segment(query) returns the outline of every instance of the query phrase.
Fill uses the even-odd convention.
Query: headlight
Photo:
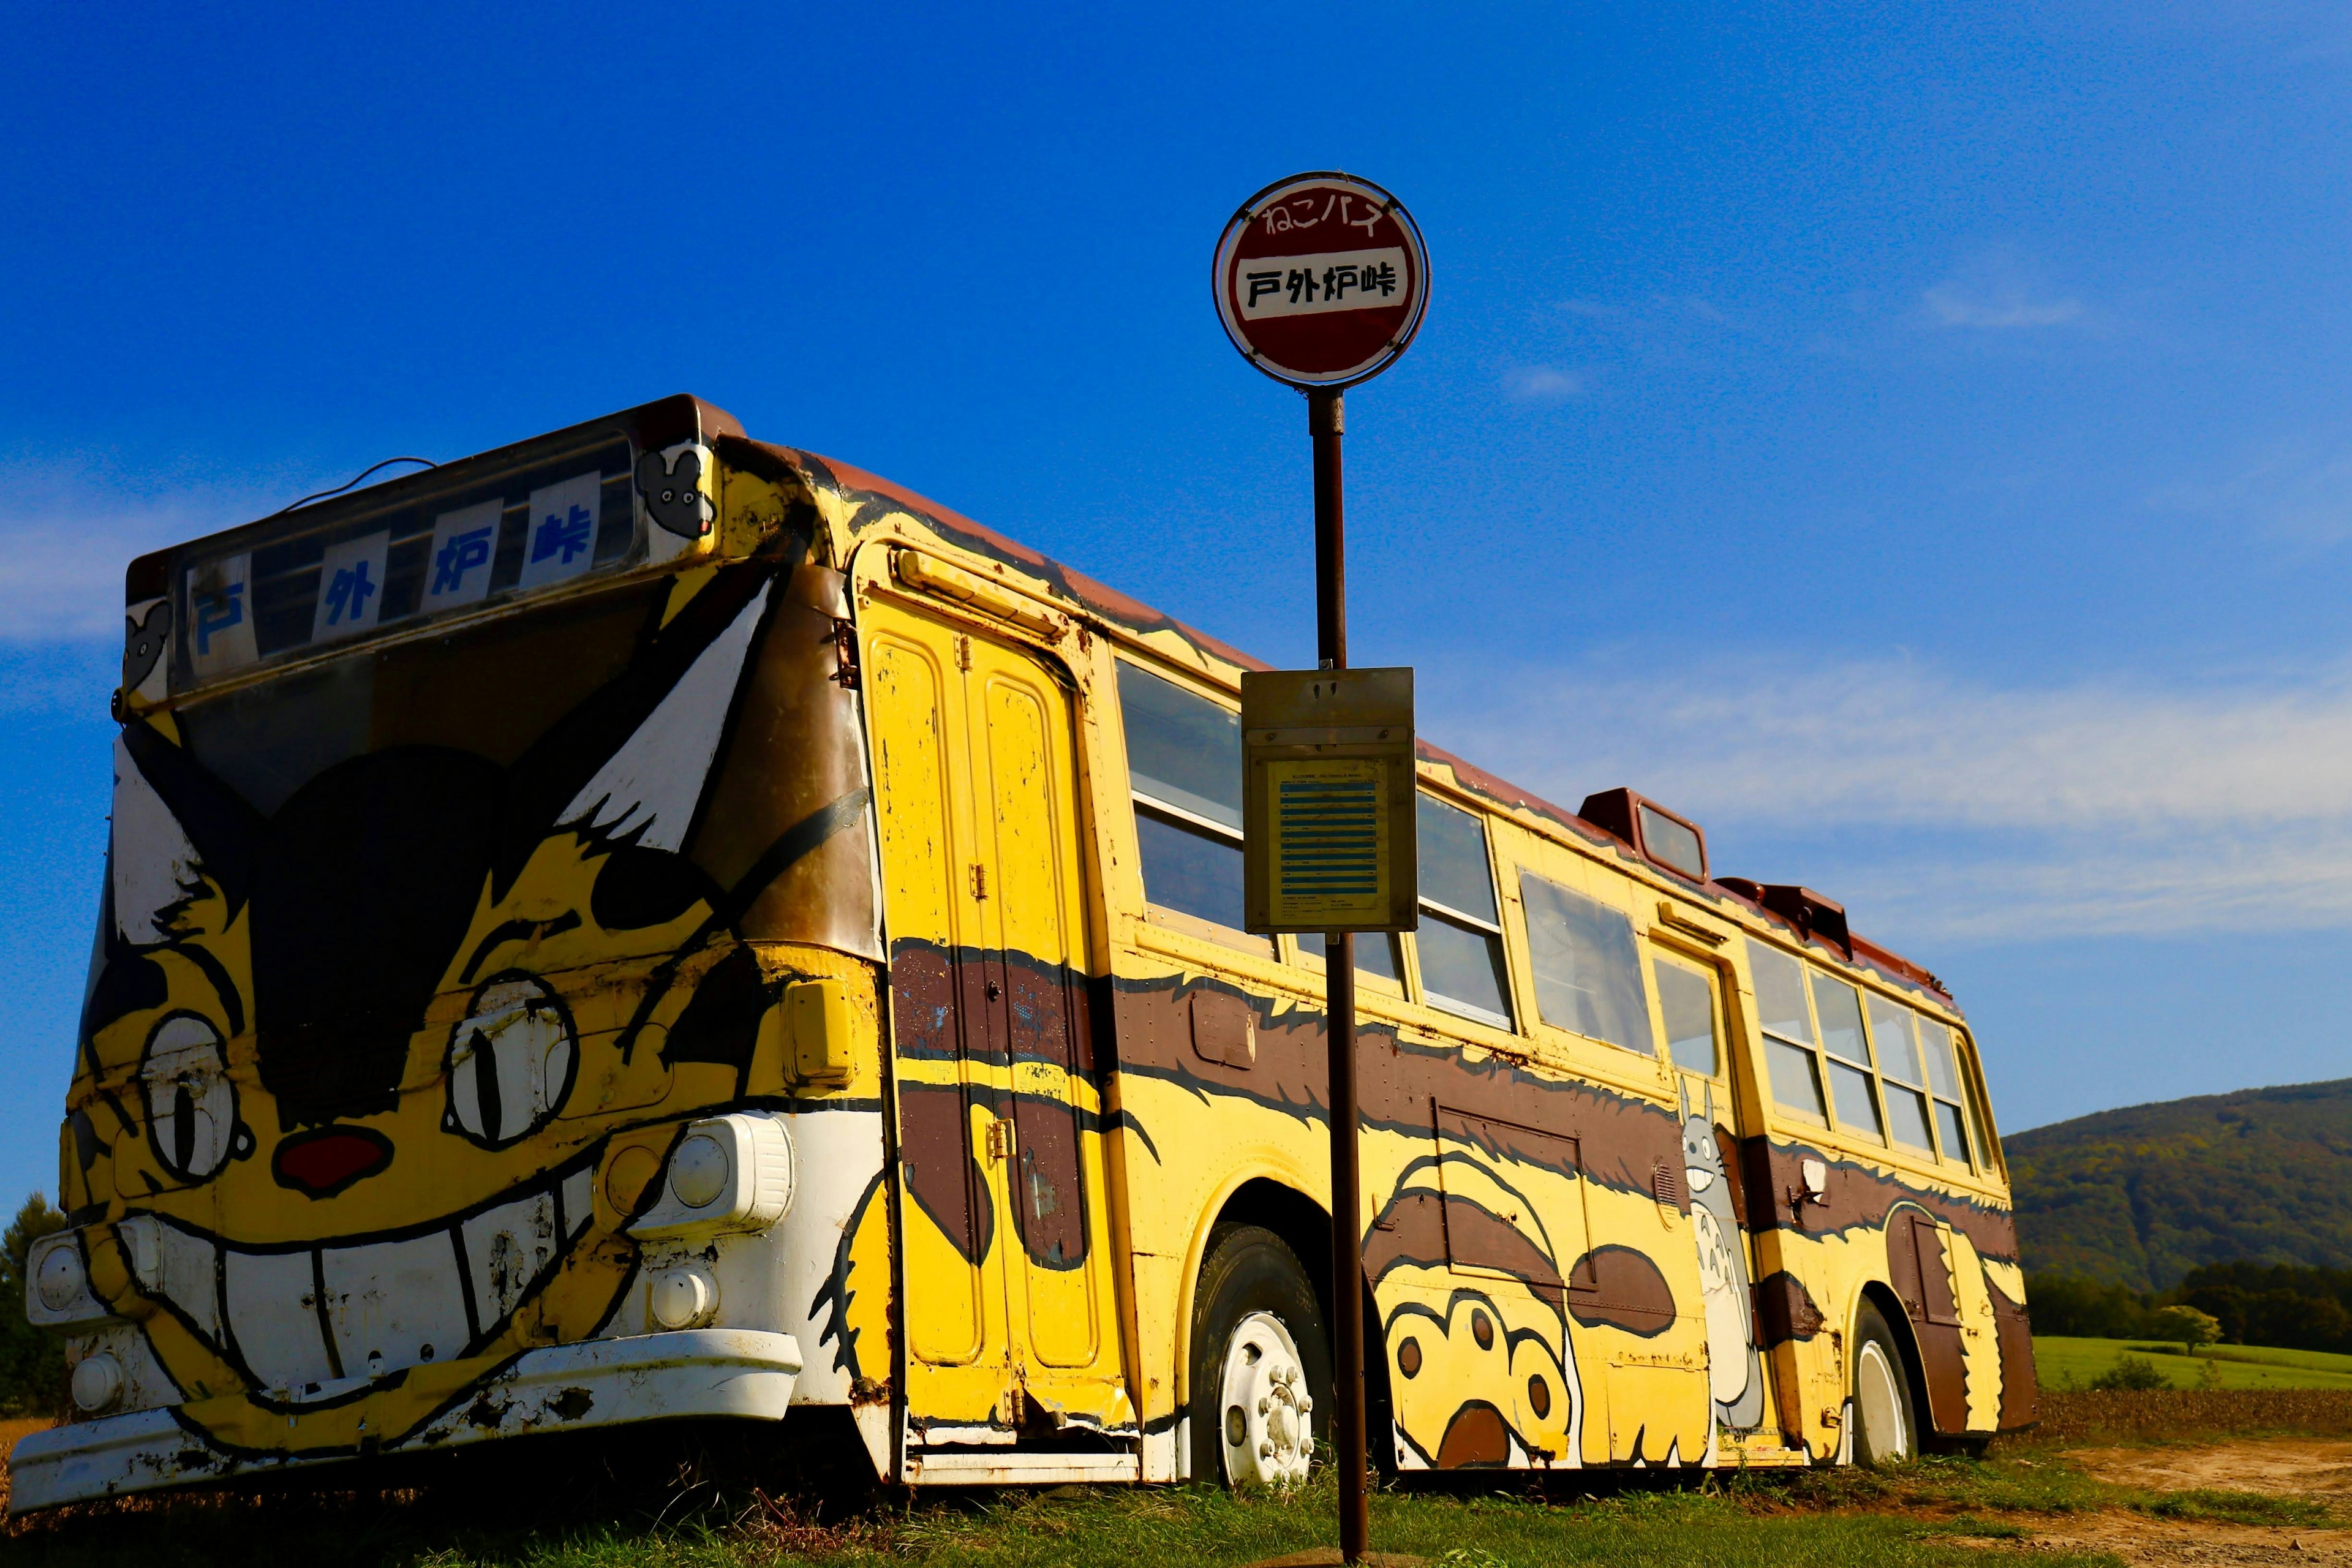
[[[36,1274],[36,1286],[41,1304],[54,1311],[63,1312],[72,1307],[85,1293],[88,1277],[76,1246],[53,1246],[42,1257]]]
[[[793,1152],[783,1121],[772,1115],[749,1111],[694,1121],[671,1154],[659,1199],[628,1228],[631,1235],[645,1239],[730,1230],[759,1231],[775,1224],[790,1207],[794,1187]]]
[[[113,1316],[89,1289],[79,1233],[69,1230],[40,1237],[33,1243],[26,1256],[26,1320],[36,1325],[59,1327],[103,1321]]]
[[[74,1367],[70,1379],[70,1393],[77,1405],[85,1412],[96,1414],[113,1403],[122,1391],[124,1381],[121,1365],[115,1356],[106,1352],[100,1352],[85,1357]]]

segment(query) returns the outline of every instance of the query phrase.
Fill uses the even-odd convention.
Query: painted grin
[[[593,1151],[467,1211],[399,1233],[341,1245],[329,1238],[295,1247],[247,1247],[155,1213],[134,1213],[117,1226],[142,1290],[162,1302],[212,1350],[247,1371],[257,1398],[290,1405],[322,1405],[364,1389],[375,1379],[418,1364],[476,1354],[502,1333],[518,1307],[551,1277],[593,1218],[593,1182],[598,1151]]]

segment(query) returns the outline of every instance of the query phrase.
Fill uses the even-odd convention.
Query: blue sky
[[[1436,291],[1419,343],[1349,404],[1352,616],[1357,660],[1419,667],[1425,733],[1564,802],[1630,783],[1698,817],[1723,872],[1811,884],[1950,982],[1976,1022],[2011,1130],[2119,1103],[2352,1072],[2333,984],[2352,911],[2352,20],[2339,6],[2165,0],[1967,5],[936,7],[38,7],[9,0],[0,102],[0,967],[17,1009],[0,1044],[0,1187],[46,1186],[98,888],[121,563],[144,547],[245,520],[396,452],[446,459],[679,389],[727,406],[754,432],[883,472],[1278,662],[1312,657],[1307,475],[1300,401],[1244,368],[1222,340],[1205,284],[1221,222],[1260,184],[1300,168],[1342,167],[1381,180],[1412,206],[1432,248]]]

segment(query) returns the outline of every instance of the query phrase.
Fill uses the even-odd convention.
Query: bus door
[[[1762,1098],[1756,1086],[1736,1081],[1725,975],[1715,963],[1661,946],[1652,947],[1652,971],[1675,1080],[1707,1342],[1712,1417],[1718,1445],[1780,1447],[1781,1398],[1768,1352],[1759,1345],[1757,1283],[1767,1277],[1765,1239],[1755,1231],[1770,1221],[1770,1194],[1742,1192],[1744,1140],[1762,1132]],[[1750,1205],[1761,1203],[1766,1213],[1753,1215]]]
[[[1094,1073],[1087,1020],[1087,931],[1071,692],[1046,664],[986,631],[877,596],[866,601],[866,679],[874,743],[891,976],[907,1412],[910,1447],[1004,1445],[1066,1427],[1122,1426],[1133,1418],[1121,1383]]]

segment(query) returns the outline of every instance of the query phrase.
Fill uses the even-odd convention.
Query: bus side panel
[[[1413,1039],[1375,1020],[1359,1027],[1364,1136],[1363,1255],[1389,1361],[1400,1463],[1407,1468],[1518,1467],[1627,1461],[1698,1462],[1706,1447],[1706,1361],[1686,1196],[1656,1175],[1680,1163],[1679,1123],[1663,1106],[1540,1074],[1499,1055]],[[1287,1168],[1299,1189],[1322,1204],[1328,1195],[1325,1026],[1318,1008],[1278,1005],[1213,977],[1122,977],[1116,989],[1123,1110],[1162,1155],[1154,1204],[1137,1196],[1139,1250],[1181,1252],[1184,1243],[1153,1233],[1189,1225],[1239,1167]],[[1191,1001],[1201,991],[1240,993],[1256,1013],[1255,1058],[1242,1063],[1207,1058],[1192,1047]]]
[[[1783,1271],[1767,1279],[1759,1306],[1769,1344],[1798,1344],[1816,1408],[1835,1414],[1845,1398],[1849,1381],[1850,1326],[1865,1284],[1884,1284],[1902,1304],[1905,1323],[1918,1352],[1933,1429],[1948,1436],[2030,1424],[2032,1384],[2030,1335],[2006,1324],[2023,1321],[2021,1310],[2006,1316],[2021,1286],[2011,1214],[1973,1197],[1921,1185],[1816,1145],[1759,1138],[1748,1150],[1748,1167],[1769,1193],[1803,1193],[1803,1162],[1819,1159],[1828,1166],[1823,1201],[1780,1205]],[[1834,1447],[1834,1432],[1815,1437]]]

